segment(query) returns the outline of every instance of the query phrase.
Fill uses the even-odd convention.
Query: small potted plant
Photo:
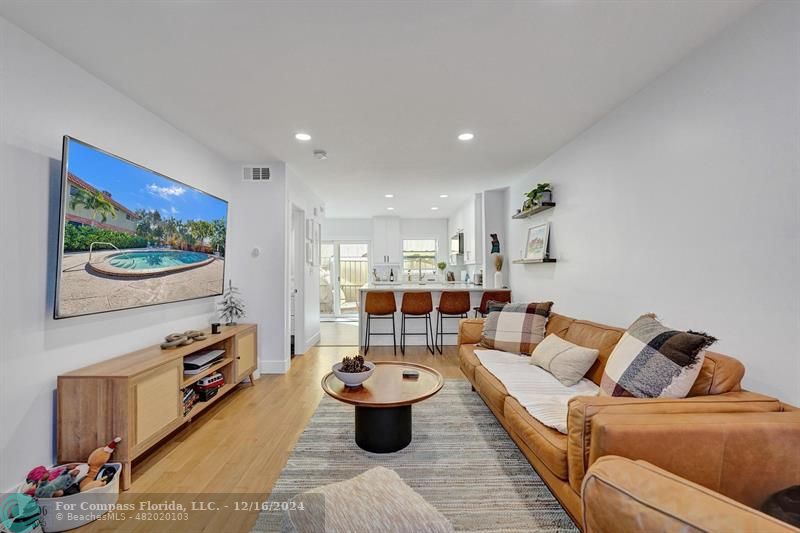
[[[523,205],[523,210],[531,209],[532,208],[543,203],[548,203],[552,202],[552,191],[550,183],[540,183],[533,189],[524,195],[526,199]]]
[[[236,325],[236,321],[239,320],[245,316],[245,305],[239,294],[239,290],[232,285],[232,281],[229,280],[229,284],[228,288],[223,295],[223,298],[219,305],[220,318],[229,326]]]
[[[375,364],[364,360],[363,356],[359,355],[352,356],[354,357],[345,356],[341,362],[333,365],[332,370],[336,377],[344,383],[348,387],[358,387],[371,376],[375,368]]]
[[[437,262],[437,267],[440,273],[440,278],[443,282],[445,278],[445,277],[444,273],[447,266],[447,262]]]

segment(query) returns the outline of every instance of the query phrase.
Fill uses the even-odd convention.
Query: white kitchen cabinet
[[[400,217],[374,217],[372,220],[373,228],[372,251],[372,264],[393,263],[402,263],[402,248],[400,226]]]

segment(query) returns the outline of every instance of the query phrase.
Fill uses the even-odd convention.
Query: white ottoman
[[[311,533],[442,533],[455,531],[449,521],[410,487],[392,470],[382,467],[375,467],[351,479],[316,488],[300,494],[292,498],[293,507],[284,514],[282,531],[286,532]]]

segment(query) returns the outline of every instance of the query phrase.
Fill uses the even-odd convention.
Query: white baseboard
[[[260,374],[285,374],[288,370],[290,366],[290,361],[275,361],[259,360],[259,368]]]
[[[321,334],[322,333],[318,332],[310,338],[306,342],[305,348],[303,352],[304,353],[311,349],[312,347],[320,342],[321,336]]]

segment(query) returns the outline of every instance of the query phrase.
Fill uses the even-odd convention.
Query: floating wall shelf
[[[539,205],[512,215],[512,219],[524,219],[541,212],[554,208],[557,204],[553,202],[545,202]]]
[[[519,259],[511,261],[514,264],[527,264],[548,263],[554,263],[558,260],[554,258],[546,258],[544,259]]]

